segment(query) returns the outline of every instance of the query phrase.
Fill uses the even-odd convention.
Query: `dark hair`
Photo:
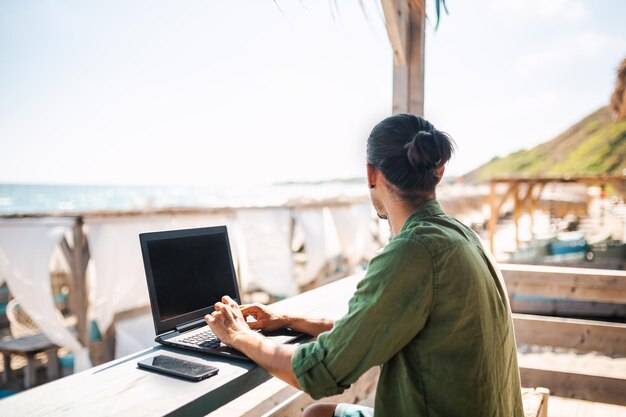
[[[381,170],[385,178],[396,190],[403,199],[409,201],[419,199],[428,194],[433,193],[440,180],[438,169],[450,160],[454,149],[454,142],[448,134],[438,130],[430,123],[422,118],[409,114],[400,114],[386,118],[374,127],[367,141],[367,162]]]

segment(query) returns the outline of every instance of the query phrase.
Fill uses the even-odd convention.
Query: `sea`
[[[297,199],[320,200],[338,197],[351,197],[366,196],[368,192],[365,179],[352,179],[309,183],[284,183],[264,185],[207,186],[149,186],[63,185],[11,184],[0,184],[0,215],[27,214],[39,214],[65,212],[84,212],[106,210],[144,210],[170,208],[278,206]]]

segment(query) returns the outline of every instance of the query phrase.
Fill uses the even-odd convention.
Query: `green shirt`
[[[401,231],[369,265],[367,272],[350,301],[348,314],[336,322],[332,330],[321,334],[314,342],[301,345],[293,355],[292,366],[302,389],[316,399],[341,393],[373,366],[381,366],[375,401],[375,417],[451,417],[455,416],[506,417],[523,417],[520,382],[511,314],[501,274],[490,260],[474,232],[452,217],[446,215],[434,199],[422,205],[407,219]]]

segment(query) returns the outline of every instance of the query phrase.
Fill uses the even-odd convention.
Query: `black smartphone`
[[[217,367],[211,366],[174,357],[165,355],[159,355],[137,362],[138,367],[190,380],[195,381],[199,381],[208,378],[217,374],[219,370]]]

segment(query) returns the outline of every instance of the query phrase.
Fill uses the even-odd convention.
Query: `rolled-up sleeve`
[[[292,357],[292,366],[301,388],[315,399],[338,394],[346,389],[371,367],[385,363],[415,337],[424,326],[432,306],[434,294],[433,273],[430,254],[427,248],[414,239],[396,239],[389,243],[383,252],[371,261],[367,272],[350,301],[348,314],[336,322],[332,330],[321,334],[316,341],[299,346]]]
[[[303,345],[298,348],[292,360],[292,364],[301,388],[315,399],[326,397],[338,394],[342,392],[350,386],[340,386],[326,366],[324,359],[327,355],[319,344],[315,342]]]

